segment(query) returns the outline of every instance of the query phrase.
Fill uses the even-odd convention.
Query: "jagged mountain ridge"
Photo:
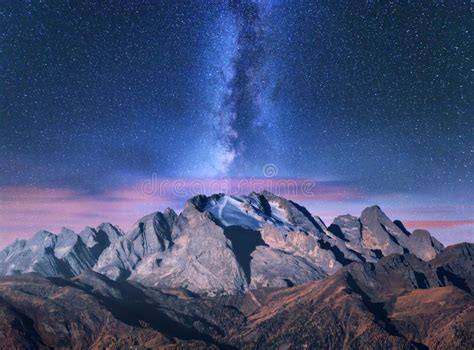
[[[411,254],[393,254],[382,258],[375,263],[357,262],[344,267],[325,279],[290,288],[262,288],[233,295],[209,298],[198,296],[183,289],[149,288],[130,280],[114,281],[89,269],[76,277],[68,279],[28,274],[0,277],[0,333],[2,337],[0,349],[28,349],[71,348],[77,349],[130,348],[203,349],[283,349],[287,348],[356,349],[472,349],[474,345],[474,299],[473,295],[474,245],[465,243],[449,247],[428,263]]]
[[[319,217],[311,215],[304,207],[266,191],[245,196],[231,196],[220,194],[209,196],[199,195],[188,200],[183,211],[178,215],[171,209],[150,214],[137,221],[127,233],[110,224],[104,224],[95,229],[87,228],[77,235],[66,228],[58,236],[42,230],[29,241],[17,241],[0,253],[0,274],[9,275],[25,272],[37,272],[46,276],[73,277],[88,269],[92,269],[114,280],[133,280],[147,286],[159,287],[184,288],[200,294],[231,294],[261,287],[286,287],[321,279],[336,272],[342,267],[352,262],[375,262],[384,256],[396,253],[412,253],[424,260],[431,260],[443,249],[442,245],[426,231],[417,230],[410,234],[400,222],[393,222],[376,206],[365,209],[359,218],[348,215],[338,216],[328,228]]]
[[[29,240],[18,240],[0,252],[0,275],[12,275],[20,273],[35,272],[39,273],[45,276],[55,276],[70,277],[75,276],[88,269],[92,269],[96,263],[98,258],[106,247],[113,241],[124,234],[119,228],[108,223],[104,223],[95,228],[87,227],[78,234],[64,227],[57,235],[44,230],[38,232]]]

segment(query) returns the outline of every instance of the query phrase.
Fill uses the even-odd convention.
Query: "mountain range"
[[[434,257],[445,247],[425,230],[408,231],[400,221],[392,222],[378,206],[366,208],[359,218],[349,215],[338,216],[328,228],[318,216],[312,216],[303,206],[268,192],[264,192],[241,196],[231,196],[220,194],[209,196],[199,195],[188,200],[183,211],[178,215],[171,209],[150,214],[140,219],[125,233],[120,228],[107,222],[95,228],[87,227],[77,234],[65,227],[57,235],[46,231],[40,231],[28,241],[18,240],[0,253],[0,275],[11,275],[28,272],[36,272],[44,276],[69,278],[91,269],[113,280],[134,280],[146,286],[180,288],[185,288],[194,293],[212,295],[232,294],[262,287],[288,287],[324,278],[352,262],[375,262],[384,256],[394,254],[411,253],[426,261]]]
[[[428,263],[411,254],[392,254],[375,262],[356,262],[345,266],[329,277],[290,288],[261,288],[231,295],[211,297],[200,296],[182,288],[157,288],[147,287],[132,280],[114,281],[89,269],[74,278],[46,277],[33,273],[0,277],[0,349],[267,349],[472,349],[474,345],[474,245],[466,243],[448,247]]]
[[[268,192],[260,192],[246,196],[200,195],[189,199],[180,215],[171,209],[150,214],[140,219],[126,232],[107,222],[95,228],[87,227],[77,234],[65,227],[57,234],[41,230],[29,240],[17,240],[0,253],[0,349],[75,348],[109,349],[124,348],[276,348],[385,349],[474,348],[474,244],[464,243],[446,248],[425,230],[408,231],[401,222],[390,220],[378,206],[367,207],[359,217],[348,215],[337,216],[329,226],[296,203]]]

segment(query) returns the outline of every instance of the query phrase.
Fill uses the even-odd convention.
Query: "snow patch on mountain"
[[[319,217],[311,215],[305,208],[289,200],[265,191],[244,196],[231,196],[220,194],[209,196],[199,195],[188,200],[183,211],[178,215],[171,209],[152,213],[140,219],[125,233],[111,224],[105,223],[95,228],[87,227],[78,234],[65,228],[57,235],[46,231],[41,231],[28,241],[17,241],[0,252],[0,276],[28,272],[37,272],[46,276],[59,276],[70,277],[92,269],[115,280],[130,279],[149,286],[160,287],[182,287],[194,292],[211,295],[235,293],[258,287],[277,287],[295,285],[320,279],[355,261],[372,262],[393,253],[412,253],[425,260],[431,259],[445,248],[426,231],[417,230],[410,234],[399,221],[393,222],[376,206],[366,208],[359,218],[349,215],[338,216],[328,228]]]

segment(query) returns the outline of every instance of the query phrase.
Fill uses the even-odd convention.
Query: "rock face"
[[[443,252],[430,261],[433,265],[437,267],[441,275],[447,278],[456,278],[456,276],[460,277],[459,283],[465,283],[467,288],[474,292],[474,244],[464,243],[457,244],[448,247]]]
[[[156,212],[148,215],[137,221],[126,234],[115,239],[110,246],[105,249],[99,258],[97,264],[93,269],[108,276],[113,279],[124,279],[128,277],[140,261],[146,256],[168,249],[172,243],[172,233],[177,217],[176,213],[171,209],[167,209],[164,213]]]
[[[363,256],[368,262],[390,254],[398,254],[409,252],[426,261],[434,258],[443,248],[442,244],[429,234],[429,232],[424,230],[416,230],[412,233],[408,232],[405,228],[402,223],[398,221],[392,222],[378,206],[372,206],[364,210],[359,218],[349,215],[345,215],[337,217],[329,228],[334,233],[339,237],[346,241],[346,245]]]
[[[87,228],[78,235],[65,227],[57,235],[47,231],[40,231],[28,241],[18,240],[3,250],[0,254],[0,275],[12,275],[21,273],[36,272],[45,276],[54,276],[71,277],[79,274],[84,271],[92,268],[96,263],[98,257],[109,243],[108,239],[109,235],[113,239],[117,238],[111,233],[113,232],[118,236],[122,234],[119,229],[110,224],[103,224],[96,229]]]
[[[341,251],[345,251],[350,258],[357,259],[356,255],[352,254],[341,246],[341,250],[337,250],[337,241],[332,239],[324,225],[318,218],[314,218],[303,208],[265,191],[264,193],[237,197],[221,195],[205,196],[197,196],[188,201],[183,211],[178,218],[174,232],[174,243],[169,250],[161,250],[140,261],[130,278],[148,286],[163,287],[184,287],[194,292],[214,295],[241,292],[250,288],[286,286],[298,284],[322,278],[335,271],[350,260],[344,258]],[[339,254],[332,252],[332,245],[336,245],[336,250]]]
[[[410,234],[400,222],[393,222],[376,206],[365,209],[359,218],[348,215],[338,216],[328,229],[320,218],[312,215],[303,207],[291,201],[268,192],[261,192],[243,196],[231,196],[220,194],[209,196],[199,195],[188,200],[183,211],[178,215],[171,209],[150,214],[137,221],[126,234],[110,224],[104,224],[94,229],[87,227],[78,235],[65,229],[57,236],[46,232],[40,233],[29,241],[18,241],[0,253],[0,274],[9,275],[19,272],[38,272],[46,276],[74,276],[90,268],[116,281],[133,280],[147,286],[159,287],[185,288],[192,292],[210,295],[232,294],[262,287],[276,287],[293,286],[320,279],[335,273],[343,267],[353,262],[375,262],[387,255],[394,254],[411,253],[424,260],[430,260],[444,248],[427,231],[417,230]]]
[[[109,223],[103,223],[96,228],[87,227],[82,230],[79,234],[82,240],[91,251],[91,252],[96,259],[100,256],[103,251],[113,242],[119,239],[119,238],[125,234],[117,227]]]
[[[83,271],[89,269],[94,265],[96,261],[90,249],[87,247],[79,236],[69,229],[63,228],[61,232],[57,235],[57,239],[54,248],[54,255],[61,263],[69,268],[71,275],[78,275]]]
[[[474,349],[474,296],[469,286],[473,285],[474,244],[464,244],[447,248],[433,260],[426,262],[411,254],[396,254],[385,257],[376,262],[356,262],[340,269],[334,274],[321,280],[290,288],[271,288],[255,289],[237,295],[203,298],[183,289],[148,288],[131,280],[115,281],[89,270],[73,278],[47,278],[37,274],[28,274],[0,277],[0,349],[72,348],[77,349],[131,348],[202,349],[240,348],[247,349],[428,349]],[[265,245],[256,249],[268,249]]]
[[[474,346],[474,298],[471,290],[465,287],[473,282],[472,276],[464,278],[454,273],[448,278],[441,272],[449,267],[440,263],[449,253],[449,266],[470,265],[472,274],[473,256],[466,258],[461,249],[449,250],[447,255],[442,251],[438,256],[440,265],[435,266],[434,260],[428,263],[411,254],[387,256],[376,263],[354,263],[341,269],[333,275],[325,279],[289,289],[276,290],[257,294],[259,304],[248,313],[246,325],[232,338],[232,343],[240,347],[265,348],[320,348],[355,349],[425,349],[429,348],[448,349],[453,348],[468,349]],[[464,252],[473,249],[474,245],[470,244]]]

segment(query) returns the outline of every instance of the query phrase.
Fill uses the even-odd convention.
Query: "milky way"
[[[245,166],[246,161],[256,138],[260,139],[260,151],[270,147],[268,138],[263,129],[265,125],[262,117],[264,105],[269,102],[266,93],[273,85],[272,76],[266,69],[273,59],[268,52],[265,28],[265,16],[272,6],[269,2],[256,2],[250,1],[238,2],[229,2],[229,11],[228,24],[234,29],[231,33],[232,46],[228,48],[230,65],[228,74],[222,74],[222,93],[216,112],[211,117],[216,119],[217,146],[216,163],[216,169],[219,175],[228,175],[230,170],[235,170],[234,163],[238,163],[238,167]]]
[[[135,193],[140,184],[153,178],[187,182],[193,178],[261,178],[268,163],[281,178],[314,180],[336,192],[306,204],[318,214],[322,211],[359,213],[364,206],[376,204],[404,213],[424,213],[410,218],[452,227],[450,220],[463,223],[463,234],[474,236],[471,221],[474,203],[473,160],[472,10],[470,1],[268,1],[224,1],[31,2],[3,1],[0,13],[0,197],[0,235],[21,232],[28,235],[42,218],[55,217],[68,223],[61,202],[71,209],[71,221],[94,225],[98,217],[83,211],[92,206],[105,221],[139,216],[128,212],[155,209],[185,201],[161,197],[142,207],[143,198]]]

